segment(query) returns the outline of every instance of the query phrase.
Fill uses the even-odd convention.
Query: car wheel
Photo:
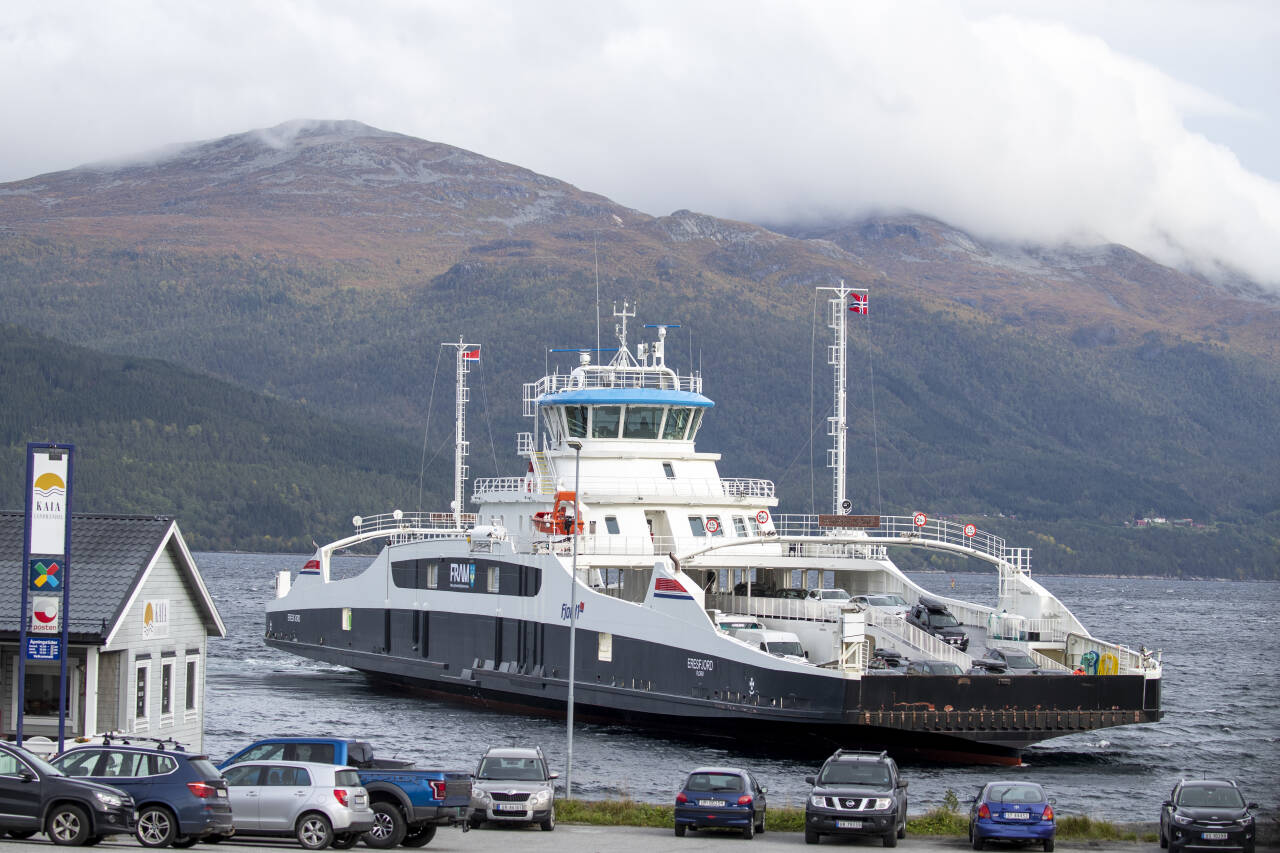
[[[752,818],[741,830],[743,838],[749,840],[754,837],[754,819]]]
[[[65,803],[54,808],[47,817],[46,834],[55,844],[65,846],[79,846],[84,844],[90,834],[90,826],[88,816],[80,806]]]
[[[398,806],[385,802],[377,802],[372,805],[373,817],[373,828],[363,834],[364,843],[371,847],[384,849],[398,846],[405,836],[407,829],[406,821]]]
[[[8,830],[7,833],[11,838],[22,840],[27,839],[35,835],[38,830]]]
[[[334,849],[345,850],[354,847],[358,842],[360,837],[360,833],[353,833],[347,833],[335,834],[331,846]]]
[[[905,839],[907,834],[906,829],[906,823],[905,818],[898,828],[896,837],[899,839]]]
[[[435,837],[437,829],[436,825],[432,824],[427,824],[416,828],[406,833],[401,843],[402,846],[414,848],[425,846]]]
[[[194,836],[180,836],[172,842],[171,846],[178,849],[184,849],[192,847],[200,840]]]
[[[1167,835],[1166,835],[1162,826],[1159,833],[1159,846],[1163,849],[1167,849],[1169,845],[1169,840]]]
[[[820,840],[820,834],[815,831],[805,829],[805,844],[818,844]]]
[[[153,848],[167,846],[173,842],[177,834],[177,824],[175,816],[168,808],[158,805],[147,805],[140,810],[135,833],[140,844],[145,847]]]
[[[323,814],[312,812],[302,816],[297,823],[295,835],[300,845],[306,850],[319,850],[329,847],[334,839],[334,835],[330,821]]]
[[[764,834],[766,827],[766,813],[762,812],[760,816],[760,820],[756,827],[756,832],[760,834]]]
[[[543,831],[553,831],[555,828],[555,811],[553,805],[546,820],[541,821],[540,826]]]
[[[686,833],[686,825],[676,823],[674,827],[674,833],[676,837],[685,837]]]
[[[1053,838],[1043,840],[1043,848],[1046,853],[1051,853],[1054,849],[1055,843]]]
[[[892,830],[882,836],[882,843],[884,847],[896,847],[898,838],[896,830]]]
[[[971,843],[972,849],[979,851],[983,849],[984,842],[981,836],[976,833],[976,831],[971,830]]]

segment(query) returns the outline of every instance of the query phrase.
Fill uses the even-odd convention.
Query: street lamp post
[[[572,541],[570,603],[570,619],[571,627],[569,643],[569,677],[567,707],[567,755],[566,778],[566,799],[572,799],[573,737],[575,668],[576,625],[578,611],[576,570],[578,549],[579,499],[579,482],[580,462],[582,441],[569,441],[568,445],[575,451],[574,506],[573,517],[570,522]]]

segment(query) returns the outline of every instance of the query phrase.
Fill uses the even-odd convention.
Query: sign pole
[[[67,466],[64,535],[64,543],[62,598],[60,611],[61,621],[61,637],[60,648],[58,753],[65,750],[66,714],[69,702],[68,674],[67,670],[69,654],[69,569],[72,557],[71,550],[72,487],[73,480],[74,448],[69,446],[67,456]],[[93,733],[85,731],[86,736]],[[86,689],[86,698],[90,695]]]

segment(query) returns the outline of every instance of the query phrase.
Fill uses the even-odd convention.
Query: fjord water
[[[1152,821],[1179,775],[1215,775],[1239,779],[1248,797],[1273,816],[1280,810],[1280,583],[1037,576],[1097,636],[1137,648],[1140,643],[1163,652],[1165,718],[1157,724],[1120,727],[1054,739],[1027,751],[1019,768],[970,767],[903,761],[913,814],[939,804],[949,788],[968,801],[984,781],[1004,777],[1040,781],[1057,800],[1059,814],[1081,814],[1118,821]],[[564,721],[502,713],[379,690],[357,672],[290,656],[263,644],[264,606],[273,596],[276,571],[300,568],[306,556],[202,553],[195,557],[226,625],[227,639],[209,641],[204,750],[219,760],[255,739],[275,735],[339,735],[368,739],[380,755],[414,758],[421,766],[471,770],[488,744],[540,744],[564,783],[566,744]],[[682,772],[702,763],[751,767],[769,789],[771,805],[802,805],[808,790],[802,779],[820,766],[822,754],[781,754],[760,744],[720,742],[579,722],[574,731],[573,794],[586,799],[622,796],[663,803],[673,798]],[[995,603],[996,574],[913,575],[924,587],[982,603]],[[371,558],[335,557],[334,576],[357,575]]]

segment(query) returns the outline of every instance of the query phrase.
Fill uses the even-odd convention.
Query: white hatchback
[[[221,771],[226,780],[237,835],[295,837],[305,849],[316,850],[332,846],[341,850],[354,846],[361,834],[373,828],[374,816],[356,770],[346,766],[307,762],[262,761],[236,764]]]

